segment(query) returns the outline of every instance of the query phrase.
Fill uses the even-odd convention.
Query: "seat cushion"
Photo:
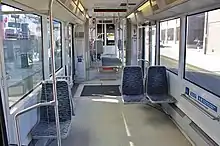
[[[154,94],[156,95],[147,95],[147,96],[152,103],[171,103],[175,102],[175,100],[172,96],[166,95],[157,94],[159,95]]]
[[[57,138],[56,131],[56,123],[54,122],[44,121],[40,121],[33,129],[31,132],[32,136],[32,138],[36,139],[45,138]],[[70,121],[60,122],[60,126],[61,138],[66,138],[69,132],[71,124],[71,121],[69,120]]]
[[[137,103],[146,101],[148,99],[143,95],[122,95],[123,101],[126,103]]]

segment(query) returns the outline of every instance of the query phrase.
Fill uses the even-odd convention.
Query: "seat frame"
[[[46,121],[41,121],[40,110],[39,108],[38,111],[38,120],[37,124],[33,127],[31,131],[32,137],[34,139],[48,138],[55,139],[57,138],[56,133],[56,125],[54,121],[47,123],[43,123]],[[63,122],[60,121],[60,126],[61,138],[64,139],[68,136],[71,128],[73,118],[74,114],[73,115],[74,110],[73,110],[74,108],[72,102],[73,104],[71,93],[70,87],[67,80],[62,79],[58,79],[57,82],[58,84],[60,80],[67,83],[69,98],[70,106],[71,112],[70,110],[71,115],[70,120]],[[45,85],[47,83],[52,83],[51,79],[46,81],[44,81]],[[45,131],[40,131],[43,130],[39,128],[43,128],[44,130]],[[41,93],[44,92],[42,88]],[[42,97],[39,98],[42,99]],[[40,132],[42,133],[39,133]]]

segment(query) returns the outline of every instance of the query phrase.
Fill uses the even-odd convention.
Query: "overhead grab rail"
[[[49,8],[48,14],[49,14],[50,32],[50,36],[51,56],[52,59],[51,60],[52,77],[53,87],[53,100],[49,102],[43,103],[39,103],[23,110],[15,114],[15,123],[16,137],[18,146],[22,146],[20,132],[19,128],[18,117],[24,113],[25,113],[35,108],[43,106],[54,106],[55,114],[56,125],[57,141],[57,145],[60,146],[61,146],[61,137],[59,121],[59,117],[58,104],[56,86],[55,68],[54,48],[54,43],[53,21],[53,10],[52,12],[53,4],[54,0],[50,0],[48,8]]]
[[[197,103],[191,99],[191,97],[185,94],[181,94],[181,98],[182,97],[188,101],[194,106],[207,116],[211,119],[213,120],[220,121],[220,116],[216,116],[212,114],[204,109]]]

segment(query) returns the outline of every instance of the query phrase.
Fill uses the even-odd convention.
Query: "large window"
[[[179,51],[179,36],[178,36],[180,32],[180,19],[175,19],[173,20],[165,21],[160,23],[160,44],[160,65],[166,66],[168,70],[169,70],[172,72],[177,74],[178,73],[178,69]]]
[[[57,21],[53,21],[53,25],[54,41],[54,53],[55,57],[54,55],[55,59],[55,69],[56,71],[60,69],[62,66],[62,43],[61,45],[62,41],[61,28],[61,23]],[[50,42],[49,44],[49,51],[48,49],[49,57],[49,70],[50,74],[52,73],[51,66],[52,61],[51,58],[52,60],[51,55],[51,51]],[[49,21],[48,23],[48,31],[49,31]],[[49,40],[50,40],[50,36],[49,36]],[[49,32],[48,32],[48,36],[49,34]]]
[[[3,43],[4,51],[4,59],[7,78],[7,86],[10,106],[19,101],[22,97],[33,89],[43,79],[42,66],[42,42],[41,21],[41,17],[36,15],[30,14],[9,14],[3,15],[4,31],[4,39]],[[2,4],[2,10],[5,11],[20,11],[13,8]]]
[[[219,66],[220,58],[220,43],[219,39],[220,29],[220,9],[211,11],[198,14],[189,16],[187,18],[188,23],[187,32],[186,58],[185,63],[186,61],[185,68],[185,79],[186,79],[213,93],[220,96],[220,89],[219,91],[220,83],[220,64]]]

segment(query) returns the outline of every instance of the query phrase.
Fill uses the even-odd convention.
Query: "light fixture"
[[[126,18],[132,18],[134,15],[134,13],[132,13]]]
[[[145,8],[149,6],[150,6],[150,2],[148,1],[136,10],[141,11]]]
[[[89,16],[90,15],[86,14],[86,18],[89,18]]]
[[[83,13],[84,9],[81,3],[79,1],[78,7]]]

